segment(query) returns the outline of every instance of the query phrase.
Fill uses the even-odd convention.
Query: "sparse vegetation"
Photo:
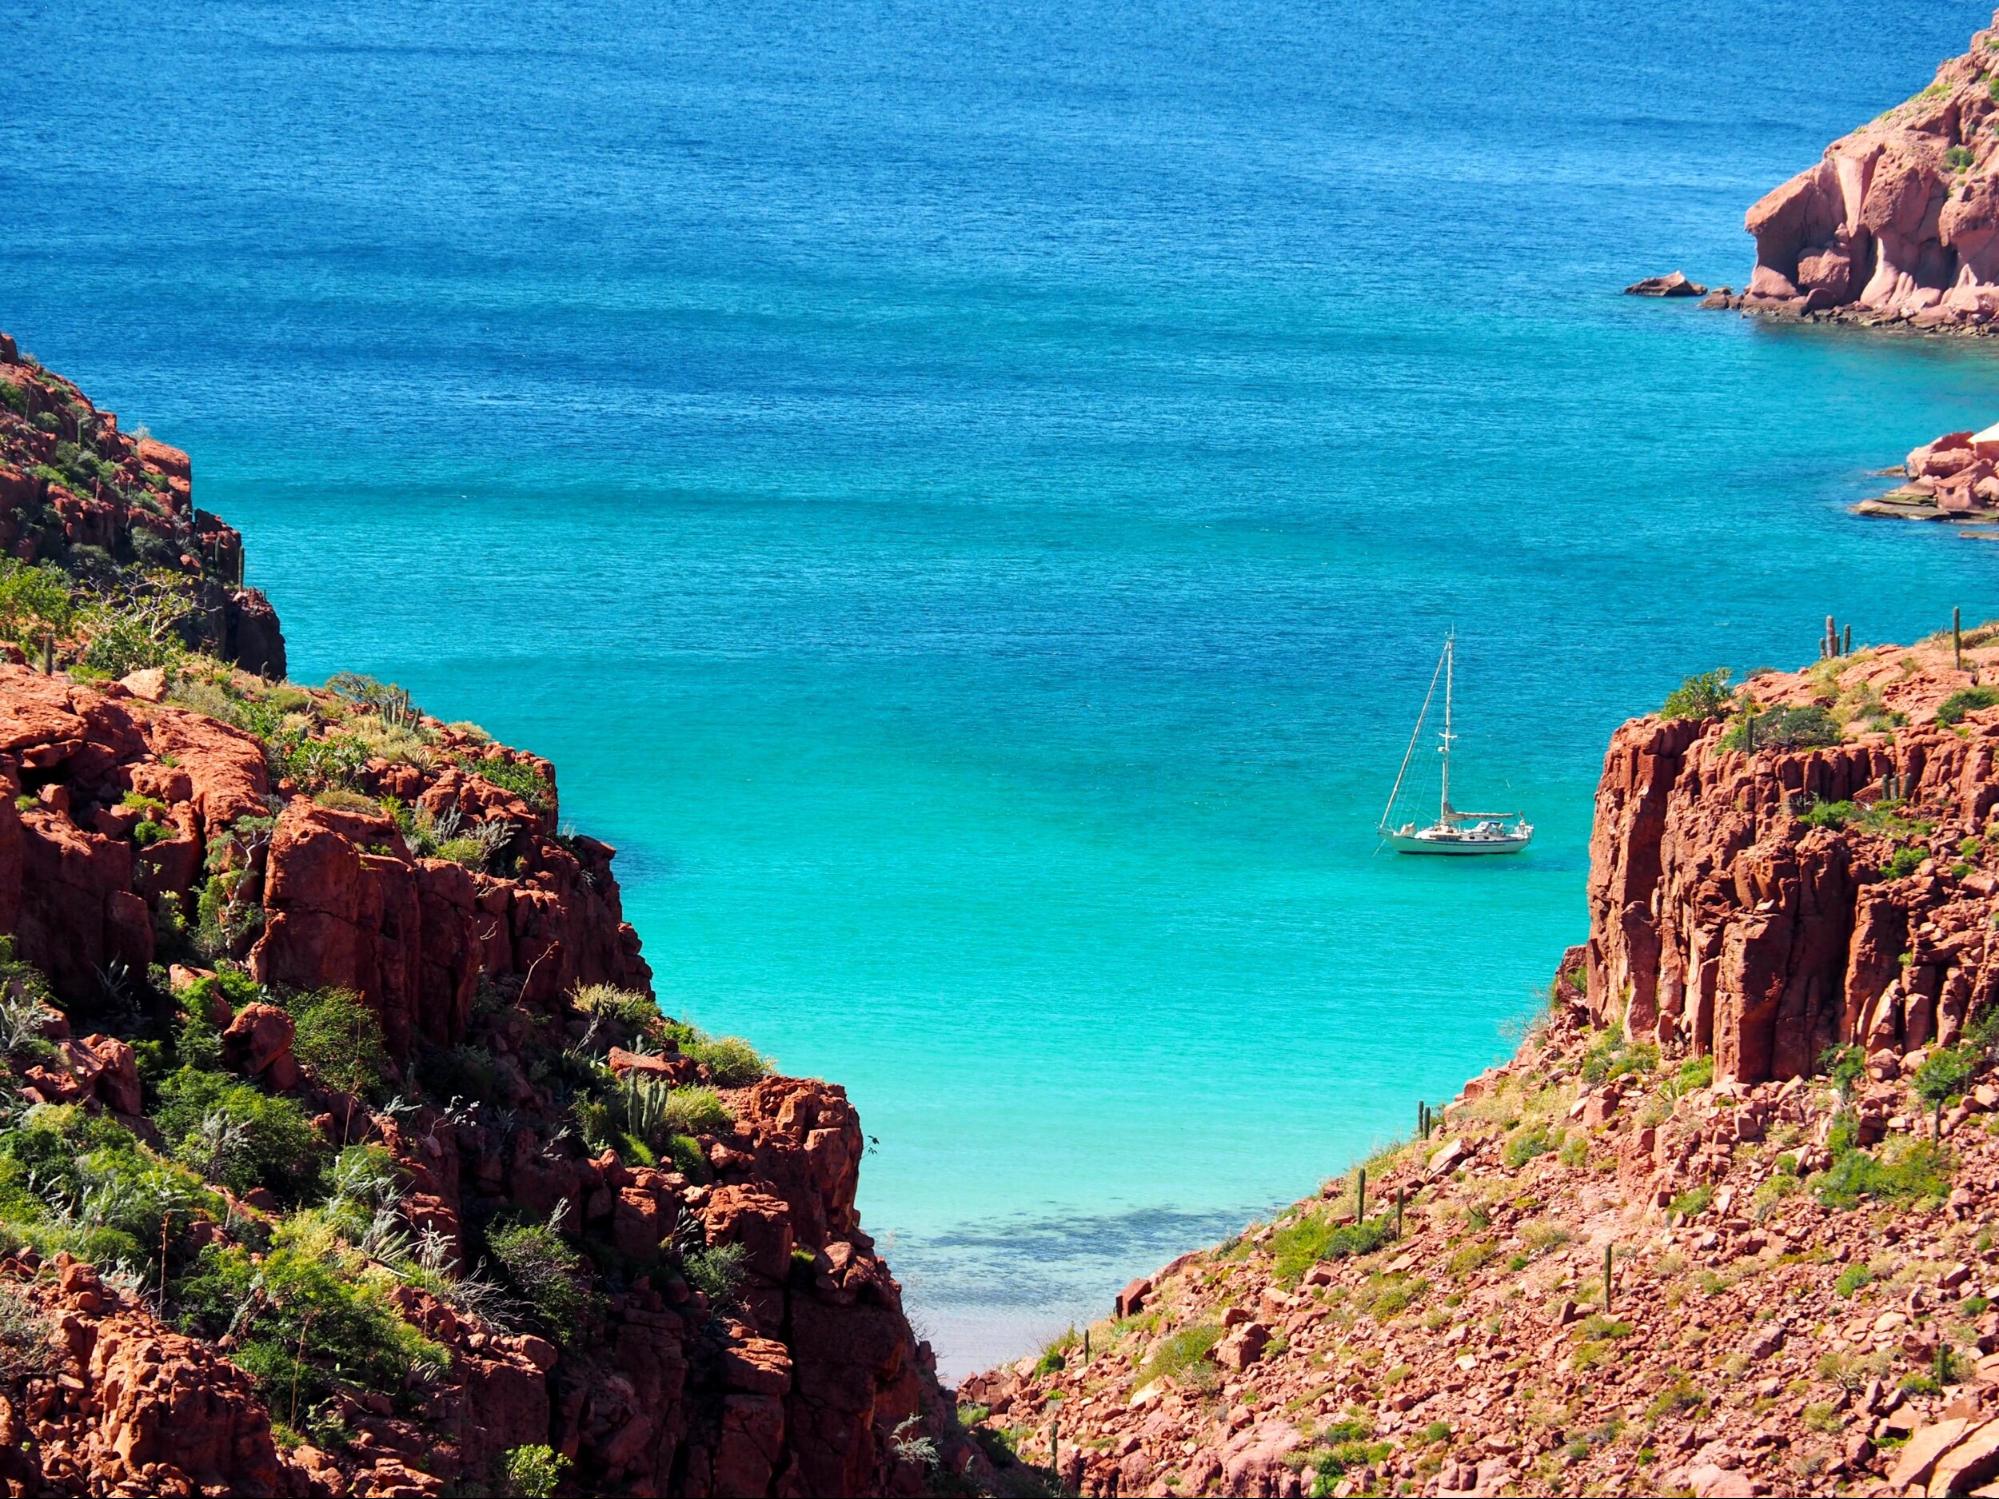
[[[1959,690],[1946,698],[1937,710],[1936,721],[1943,726],[1956,726],[1971,712],[1999,705],[1999,688],[1981,686]]]
[[[1827,709],[1815,704],[1801,707],[1778,707],[1740,713],[1722,741],[1723,747],[1731,749],[1800,748],[1832,745],[1840,741],[1840,726]]]
[[[1718,668],[1704,673],[1688,677],[1666,697],[1660,712],[1661,718],[1703,720],[1721,717],[1728,711],[1733,699],[1733,693],[1729,686],[1731,673],[1725,668]]]

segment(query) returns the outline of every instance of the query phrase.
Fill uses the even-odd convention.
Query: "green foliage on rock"
[[[1723,747],[1731,749],[1750,749],[1759,749],[1772,748],[1787,749],[1829,746],[1840,742],[1841,732],[1837,722],[1826,708],[1815,704],[1799,707],[1777,707],[1739,714],[1722,741]]]
[[[240,1193],[262,1186],[296,1200],[316,1179],[322,1143],[301,1105],[293,1099],[266,1094],[253,1085],[193,1066],[185,1066],[160,1083],[160,1106],[154,1119],[174,1157],[209,1179]]]
[[[1961,690],[1946,698],[1937,711],[1936,720],[1940,725],[1954,726],[1962,721],[1969,713],[1999,704],[1999,689],[1981,686]]]
[[[505,1454],[502,1481],[507,1499],[552,1499],[570,1466],[570,1460],[544,1443],[514,1447]]]
[[[303,992],[286,996],[282,1002],[294,1021],[293,1054],[322,1084],[361,1098],[378,1101],[387,1092],[390,1057],[379,1017],[356,993],[338,988]]]
[[[1666,697],[1659,714],[1662,718],[1670,720],[1680,719],[1703,720],[1721,717],[1727,712],[1733,697],[1729,684],[1731,674],[1727,668],[1719,668],[1688,677]]]
[[[230,1357],[263,1387],[274,1412],[295,1426],[298,1413],[348,1383],[378,1393],[397,1394],[418,1369],[440,1371],[449,1365],[448,1353],[402,1320],[388,1296],[394,1278],[341,1240],[323,1218],[303,1213],[277,1228],[270,1251],[259,1260],[241,1245],[212,1245],[202,1251],[194,1271],[180,1286],[183,1326],[208,1338],[231,1334],[236,1341]]]

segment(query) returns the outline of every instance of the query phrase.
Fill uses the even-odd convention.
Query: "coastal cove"
[[[1660,47],[1635,6],[1580,35],[1533,14],[1448,7],[1415,35],[1392,7],[1358,6],[1334,24],[1279,5],[1136,36],[1109,10],[989,32],[969,11],[925,23],[865,8],[833,24],[762,15],[601,16],[584,32],[473,10],[402,35],[388,10],[332,22],[232,8],[202,26],[149,16],[149,57],[109,53],[82,79],[69,61],[120,12],[33,17],[0,169],[15,228],[0,249],[6,325],[107,405],[194,453],[200,499],[247,535],[250,577],[283,612],[295,678],[361,667],[559,764],[565,819],[608,840],[664,1006],[847,1087],[871,1138],[860,1203],[950,1374],[1020,1353],[1140,1271],[1306,1192],[1502,1055],[1583,921],[1590,801],[1608,731],[1698,666],[1791,664],[1834,610],[1866,639],[1906,639],[1999,610],[1990,554],[1938,527],[1875,527],[1846,513],[1917,442],[1999,418],[1994,350],[1630,301],[1616,287],[1679,264],[1707,283],[1740,281],[1752,258],[1740,211],[1852,123],[1907,95],[1982,15],[1914,6],[1859,57],[1841,45],[1860,8],[1778,7],[1783,46],[1738,61],[1714,41]],[[1536,847],[1504,869],[1440,867],[1375,853],[1373,825],[1444,630],[1459,630],[1465,788],[1534,815]],[[1727,37],[1745,16],[1710,6],[1682,18],[1692,36]]]

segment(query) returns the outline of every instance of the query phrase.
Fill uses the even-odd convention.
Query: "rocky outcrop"
[[[285,645],[276,612],[262,593],[243,585],[243,547],[238,532],[193,504],[191,462],[186,453],[139,433],[123,433],[115,413],[99,410],[75,386],[20,352],[13,338],[0,333],[0,553],[25,562],[47,561],[74,571],[92,588],[114,590],[123,583],[159,594],[158,584],[135,581],[164,573],[181,579],[188,593],[176,629],[187,640],[260,675],[281,680],[286,670]]]
[[[114,963],[141,974],[161,953],[161,936],[194,925],[211,880],[242,890],[235,947],[255,977],[271,984],[355,989],[381,1013],[394,1053],[406,1057],[417,1036],[448,1046],[461,1039],[479,983],[511,978],[539,1001],[597,981],[645,991],[651,983],[633,930],[622,918],[609,847],[588,838],[558,839],[546,828],[553,815],[451,762],[425,769],[378,759],[359,767],[361,783],[400,786],[426,817],[506,823],[505,873],[415,853],[385,810],[322,806],[267,767],[267,746],[253,735],[173,703],[150,703],[120,684],[92,686],[0,663],[0,928],[19,931],[21,956],[44,970],[63,997],[87,1001]],[[288,702],[320,705],[334,734],[346,710],[336,696],[293,690]],[[455,741],[435,727],[446,754]],[[157,833],[134,841],[142,822]],[[466,751],[491,759],[490,746]]]
[[[1934,520],[1979,527],[1999,520],[1999,428],[1978,432],[1964,431],[1948,433],[1910,452],[1901,470],[1906,482],[1888,492],[1862,502],[1855,508],[1859,514],[1915,520]]]
[[[1624,294],[1668,299],[1707,296],[1707,286],[1692,281],[1681,271],[1675,271],[1670,274],[1645,278],[1624,288]]]
[[[1999,118],[1999,28],[1976,32],[1967,53],[1945,62],[1925,90],[1830,146],[1821,161],[1760,199],[1746,214],[1746,227],[1756,240],[1757,266],[1744,296],[1729,303],[1750,310],[1960,331],[1988,331],[1999,314],[1999,138],[1991,128]]]
[[[1991,638],[1976,631],[1959,667],[1948,643],[1866,649],[1797,675],[1759,675],[1746,688],[1763,707],[1824,708],[1828,724],[1845,717],[1839,743],[1796,749],[1730,747],[1741,720],[1636,719],[1614,734],[1599,786],[1588,892],[1591,926],[1584,971],[1591,1014],[1629,1034],[1713,1055],[1720,1075],[1747,1083],[1807,1075],[1826,1046],[1851,1043],[1900,1052],[1954,1037],[1999,988],[1999,953],[1990,917],[1999,880],[1984,844],[1987,821],[1999,801],[1999,713],[1976,705],[1950,725],[1936,721],[1940,706],[1999,673]]]

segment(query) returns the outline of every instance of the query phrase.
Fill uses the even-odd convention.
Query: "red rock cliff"
[[[1954,1039],[1972,1010],[1992,999],[1999,976],[1990,912],[1996,880],[1985,834],[1998,797],[1999,710],[1974,706],[1952,725],[1936,721],[1940,705],[1999,676],[1999,654],[1988,635],[1975,634],[1958,667],[1950,643],[1867,649],[1799,674],[1756,677],[1746,688],[1762,705],[1821,706],[1840,727],[1841,742],[1810,748],[1733,749],[1724,744],[1737,720],[1632,720],[1614,735],[1599,786],[1589,885],[1588,1004],[1599,1021],[1620,1021],[1626,1032],[1713,1053],[1720,1075],[1748,1082],[1808,1074],[1825,1046],[1849,1042],[1903,1051]]]
[[[773,1077],[741,1043],[714,1043],[659,1015],[604,843],[560,832],[555,769],[543,760],[421,713],[400,690],[353,676],[314,690],[271,681],[282,648],[196,617],[165,665],[120,679],[0,658],[0,955],[0,1485],[7,1493],[430,1494],[491,1491],[513,1453],[544,1448],[565,1464],[562,1492],[716,1495],[917,1494],[990,1471],[963,1431],[854,1205],[864,1136],[843,1091],[823,1082]],[[197,591],[238,570],[235,533],[187,506],[185,456],[115,437],[115,423],[0,339],[0,537],[104,598],[46,650],[84,662],[105,619],[146,607],[131,555],[165,558],[140,532],[173,545]],[[229,1320],[202,1322],[188,1288],[219,1252],[269,1269],[275,1239],[303,1232],[338,1279],[370,1279],[437,1352],[398,1385],[363,1379],[301,1327],[282,1376],[248,1358],[246,1341],[290,1292],[254,1289]],[[162,1122],[161,1093],[174,1075],[242,1089],[311,1123],[310,1176],[322,1184],[362,1146],[386,1164],[372,1226],[326,1229],[327,1198],[215,1177],[231,1143],[218,1114],[199,1145]],[[108,1198],[52,1188],[47,1155],[27,1169],[15,1147],[29,1130],[92,1132],[94,1173],[138,1172],[182,1203],[102,1265],[88,1252]],[[348,991],[380,1029],[379,1075],[342,1081],[350,1052],[305,1047],[298,998]],[[496,1234],[534,1224],[563,1319],[493,1281]],[[59,430],[89,494],[13,462]],[[647,1098],[676,1122],[639,1124]],[[301,1368],[323,1389],[300,1406]]]
[[[1987,328],[1999,312],[1999,138],[1991,130],[1999,112],[1999,29],[1975,33],[1968,53],[1945,62],[1925,90],[1829,146],[1823,160],[1766,195],[1747,212],[1746,226],[1756,241],[1757,264],[1743,305],[1752,310],[1835,316],[1965,330]]]

